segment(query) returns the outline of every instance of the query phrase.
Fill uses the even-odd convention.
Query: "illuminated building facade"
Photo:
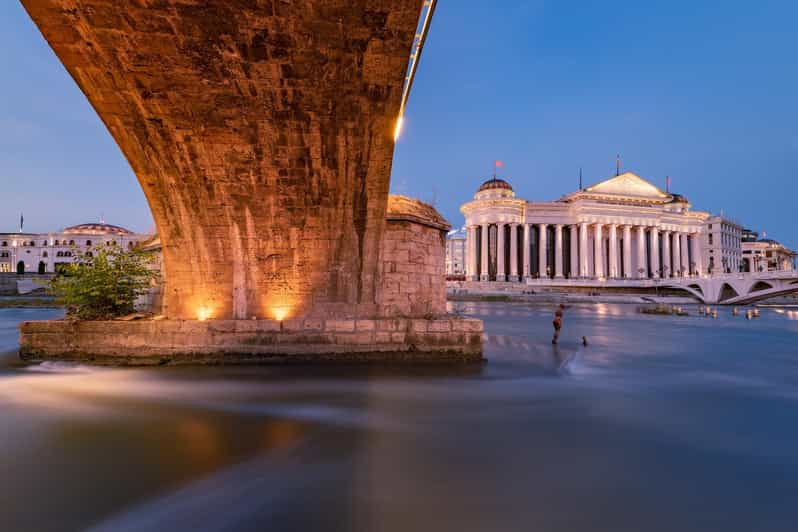
[[[446,242],[446,276],[462,276],[466,274],[466,255],[467,233],[465,228],[451,231],[447,233]]]
[[[92,254],[99,246],[121,246],[129,249],[136,244],[147,239],[148,235],[138,234],[121,227],[100,222],[84,224],[68,227],[59,232],[45,233],[0,233],[0,273],[17,272],[20,267],[26,273],[53,273],[63,264],[72,263],[79,255]]]
[[[705,230],[703,234],[703,262],[706,266],[708,274],[736,273],[742,270],[742,237],[744,229],[739,223],[722,215],[714,215],[705,220]]]
[[[694,276],[704,272],[703,234],[709,213],[692,211],[690,202],[683,196],[663,191],[634,173],[627,172],[549,202],[538,202],[517,198],[508,181],[494,178],[482,184],[471,202],[462,205],[467,230],[466,257],[467,280],[474,281],[522,282],[538,278],[603,280],[608,279],[650,279]]]
[[[765,238],[759,238],[759,234],[749,230],[745,230],[742,242],[742,257],[741,268],[743,272],[759,272],[794,271],[796,253],[776,240]]]

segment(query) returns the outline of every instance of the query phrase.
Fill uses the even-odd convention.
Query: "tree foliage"
[[[152,255],[137,249],[125,250],[117,247],[97,248],[92,254],[79,255],[75,262],[64,266],[51,282],[50,289],[66,307],[68,316],[83,320],[98,320],[114,318],[135,312],[134,305],[136,298],[146,292],[155,276],[155,272],[149,267],[152,260]]]

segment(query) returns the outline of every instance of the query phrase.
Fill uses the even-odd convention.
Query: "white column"
[[[701,275],[703,268],[702,252],[700,240],[700,233],[694,233],[692,236],[692,252],[695,264],[696,264],[695,270],[698,275]]]
[[[579,277],[579,256],[578,247],[579,243],[578,234],[578,225],[570,225],[570,255],[571,259],[570,268],[570,277],[572,278]]]
[[[589,274],[588,261],[588,223],[580,223],[579,237],[580,253],[579,267],[580,277],[587,278]]]
[[[594,272],[596,278],[603,278],[605,274],[604,275],[603,243],[602,224],[596,223],[594,226]]]
[[[510,246],[510,281],[515,282],[519,281],[518,270],[518,252],[517,248],[518,232],[518,224],[515,223],[511,224],[510,239],[511,237]]]
[[[488,245],[489,235],[489,225],[484,223],[481,227],[482,238],[481,239],[481,281],[489,281],[489,266],[488,255],[489,249]]]
[[[634,277],[632,270],[632,258],[631,225],[623,225],[623,261],[624,277],[628,279]]]
[[[562,224],[557,224],[555,227],[555,278],[563,278],[563,236],[562,232],[563,228]]]
[[[645,226],[637,226],[637,269],[638,269],[636,277],[641,279],[647,277],[647,265],[645,241]]]
[[[662,262],[663,277],[666,278],[671,277],[672,271],[670,237],[670,231],[663,231],[660,236],[662,240],[663,244],[663,264]]]
[[[531,233],[530,229],[530,225],[525,223],[523,231],[524,232],[524,236],[523,240],[524,244],[523,253],[523,274],[524,280],[530,279],[530,267],[531,263],[530,252],[530,237]]]
[[[497,282],[503,282],[506,280],[505,269],[505,251],[504,224],[498,223],[497,226],[497,276],[496,278]]]
[[[651,229],[651,262],[652,274],[655,279],[660,277],[659,245],[659,230],[656,226]]]
[[[542,278],[548,275],[546,270],[547,264],[547,224],[539,224],[539,271],[539,276]]]
[[[687,276],[689,272],[689,263],[688,246],[687,233],[680,233],[680,243],[681,255],[682,259],[681,262],[682,266],[683,276]]]
[[[473,228],[470,226],[467,227],[466,242],[466,279],[471,280],[473,273],[473,266],[472,262],[473,250],[472,251],[473,243],[473,233],[472,235]]]
[[[618,250],[617,227],[616,223],[609,226],[609,272],[608,276],[611,278],[615,278],[619,277],[618,258]]]
[[[681,252],[681,240],[679,232],[673,232],[673,263],[674,277],[678,277],[682,275],[678,272],[682,269]]]

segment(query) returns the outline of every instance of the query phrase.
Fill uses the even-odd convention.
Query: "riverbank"
[[[55,298],[42,296],[29,297],[19,296],[0,296],[0,308],[63,308],[63,306],[56,301]]]

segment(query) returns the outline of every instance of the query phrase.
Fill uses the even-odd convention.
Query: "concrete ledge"
[[[341,320],[223,320],[201,321],[178,320],[104,321],[31,321],[20,324],[20,357],[28,361],[65,360],[121,365],[251,363],[330,362],[408,362],[457,363],[482,361],[483,324],[480,320],[446,317],[438,319],[410,319],[406,318]]]

